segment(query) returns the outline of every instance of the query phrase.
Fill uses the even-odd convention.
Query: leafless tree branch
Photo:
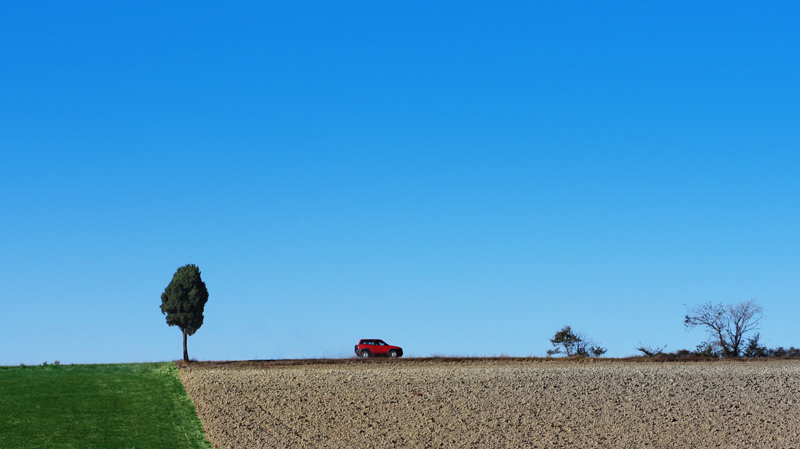
[[[757,329],[763,314],[763,308],[757,304],[754,299],[743,303],[729,305],[706,303],[689,308],[684,323],[686,328],[703,327],[709,334],[713,340],[717,342],[725,357],[737,357],[741,354],[745,334]]]

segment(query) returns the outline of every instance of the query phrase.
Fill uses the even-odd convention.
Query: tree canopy
[[[576,355],[583,357],[588,356],[599,357],[605,353],[607,349],[595,343],[583,334],[573,332],[571,326],[567,325],[558,331],[550,341],[555,348],[547,351],[548,356],[564,353],[569,357]]]
[[[161,296],[162,303],[161,308],[162,313],[166,315],[166,321],[169,326],[178,326],[183,334],[184,361],[188,362],[187,337],[192,335],[202,326],[204,319],[204,308],[209,296],[206,286],[202,280],[200,270],[196,265],[189,264],[179,268]]]

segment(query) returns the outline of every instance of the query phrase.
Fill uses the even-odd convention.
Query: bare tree
[[[703,327],[709,333],[711,341],[720,348],[722,355],[726,357],[738,357],[742,352],[744,344],[744,334],[757,329],[763,314],[763,308],[755,303],[755,299],[743,303],[726,305],[720,304],[715,305],[710,302],[689,308],[684,323],[687,330],[698,326]]]

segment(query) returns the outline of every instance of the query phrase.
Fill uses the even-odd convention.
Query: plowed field
[[[180,377],[193,400],[209,440],[215,448],[301,447],[338,448],[450,447],[493,448],[697,448],[714,447],[747,448],[800,448],[800,361],[660,363],[598,361],[594,363],[518,360],[398,360],[384,361],[344,360],[338,363],[284,365],[277,363],[196,364],[180,369]]]

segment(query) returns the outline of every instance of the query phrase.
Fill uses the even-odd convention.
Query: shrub
[[[563,353],[568,357],[574,356],[585,357],[587,356],[598,357],[607,352],[607,349],[594,342],[583,334],[573,332],[571,326],[567,325],[558,331],[550,341],[555,348],[547,351],[547,357],[558,354]]]
[[[744,356],[752,358],[759,357],[768,357],[768,351],[766,347],[759,344],[760,334],[757,333],[756,335],[748,339],[748,343],[746,348],[744,352]]]
[[[691,355],[702,357],[711,358],[718,358],[721,356],[722,352],[718,345],[714,342],[703,342],[696,347],[695,351],[691,351]]]
[[[778,348],[767,349],[766,351],[767,357],[784,358],[796,358],[800,357],[800,349],[792,347],[786,349],[782,347],[776,347]]]
[[[660,347],[653,348],[649,346],[645,346],[640,343],[640,346],[636,348],[636,350],[642,352],[645,356],[652,357],[657,355],[662,354],[667,345]]]

